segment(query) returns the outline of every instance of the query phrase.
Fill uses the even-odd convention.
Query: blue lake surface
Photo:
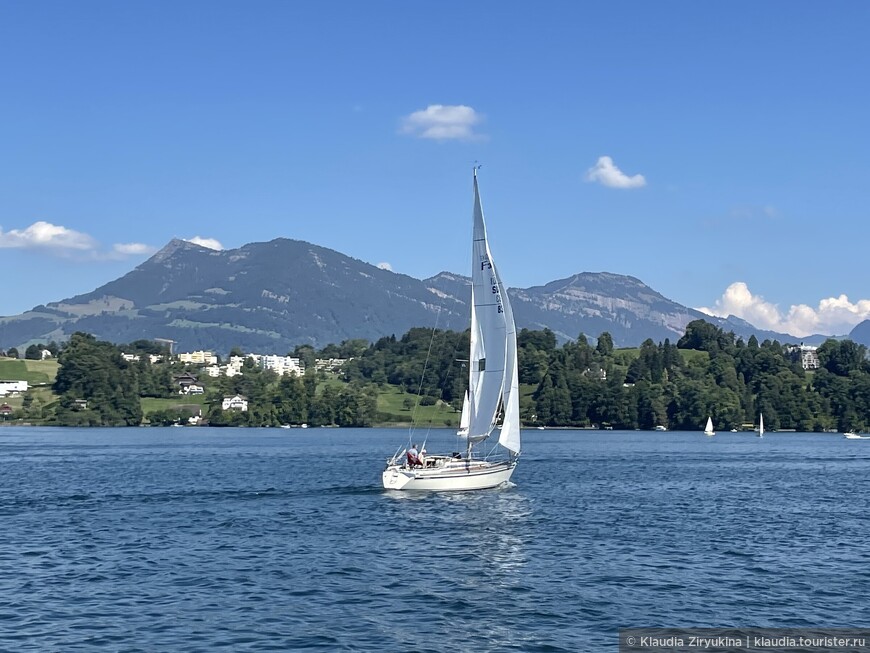
[[[385,459],[408,440],[408,431],[377,429],[52,429],[0,427],[0,651],[616,651],[619,627],[662,626],[870,626],[870,441],[849,441],[837,435],[772,433],[760,439],[751,434],[719,434],[528,430],[512,487],[474,493],[416,494],[383,491],[379,479]],[[428,434],[429,452],[456,450],[456,439],[444,430]]]

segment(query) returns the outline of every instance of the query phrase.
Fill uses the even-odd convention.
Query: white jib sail
[[[520,451],[520,428],[517,356],[516,330],[511,307],[507,293],[499,276],[499,287],[503,302],[503,307],[505,312],[506,334],[506,350],[505,377],[502,398],[504,410],[504,416],[498,443],[517,455]]]
[[[470,402],[468,392],[466,391],[463,402],[459,427],[457,434],[461,436],[467,436],[468,432],[470,412]]]
[[[759,435],[763,437],[764,431],[763,414],[759,414]]]

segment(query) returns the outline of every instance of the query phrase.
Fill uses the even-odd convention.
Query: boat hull
[[[439,469],[410,469],[404,466],[390,465],[382,474],[383,485],[384,489],[412,491],[457,491],[491,489],[498,486],[510,479],[516,466],[516,461],[490,463],[474,461],[470,464],[454,463]]]

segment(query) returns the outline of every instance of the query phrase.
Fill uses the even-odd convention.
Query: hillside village
[[[210,388],[217,389],[216,381],[222,377],[230,379],[266,371],[278,377],[305,377],[306,365],[302,357],[255,353],[230,355],[224,362],[216,353],[202,350],[172,354],[167,352],[161,353],[135,352],[120,350],[120,357],[127,365],[168,366],[171,371],[171,393],[179,396],[178,400],[168,402],[173,409],[183,408],[190,413],[185,422],[190,425],[207,424],[203,414],[208,405],[202,398]],[[51,382],[56,375],[59,364],[56,358],[57,348],[38,347],[32,351],[28,350],[29,357],[19,360],[16,351],[0,351],[0,373],[15,369],[24,371],[23,378],[0,378],[0,423],[23,420],[34,416],[30,410],[36,396],[46,403],[46,395],[52,392]],[[309,367],[315,373],[336,374],[348,360],[344,358],[313,358]],[[248,412],[249,397],[236,393],[221,395],[219,404],[222,411]],[[82,413],[90,408],[87,398],[73,398],[71,408]],[[173,424],[181,421],[181,411],[171,411]]]

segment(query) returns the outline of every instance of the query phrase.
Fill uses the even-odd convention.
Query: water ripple
[[[866,466],[870,452],[829,436],[793,434],[749,441],[750,436],[722,434],[713,443],[693,434],[532,432],[513,483],[489,492],[447,494],[390,492],[379,488],[379,465],[402,434],[385,430],[275,433],[248,429],[4,429],[0,429],[0,523],[0,650],[31,651],[497,651],[554,652],[614,650],[619,626],[849,626],[869,621],[870,554],[862,537],[870,524],[870,490],[866,489]],[[448,433],[433,433],[428,448],[452,450]]]

